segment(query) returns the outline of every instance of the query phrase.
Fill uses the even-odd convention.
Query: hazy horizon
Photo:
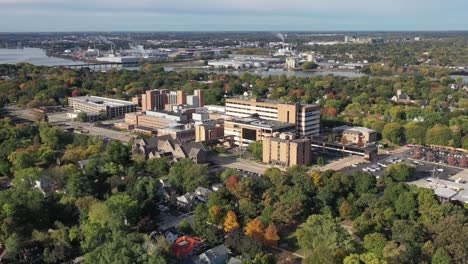
[[[0,0],[0,32],[106,32],[110,31],[121,32],[134,32],[208,31],[212,32],[253,31],[371,31],[463,31],[468,30],[468,21],[465,14],[468,9],[468,1],[464,0],[443,1],[439,0],[414,0],[410,1],[400,0],[357,0],[353,1],[335,0],[322,1],[312,0],[291,0],[287,1],[265,0],[250,1],[246,0],[229,1],[217,0],[189,0],[172,2],[155,0],[106,0],[96,1],[88,0],[76,1],[54,0]]]

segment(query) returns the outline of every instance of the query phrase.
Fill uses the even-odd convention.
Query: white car
[[[386,165],[381,163],[378,163],[378,165],[385,168],[389,166]]]
[[[367,168],[363,168],[361,169],[365,172],[368,172],[368,169]]]

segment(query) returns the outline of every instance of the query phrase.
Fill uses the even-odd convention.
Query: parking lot
[[[437,164],[430,162],[422,161],[413,159],[411,154],[412,148],[408,148],[408,149],[399,153],[393,154],[380,155],[378,159],[370,162],[356,163],[342,169],[343,172],[350,173],[358,171],[367,173],[373,175],[377,178],[382,177],[386,168],[390,165],[394,164],[403,163],[409,164],[415,166],[416,170],[415,179],[420,179],[428,177],[435,177],[443,179],[447,179],[463,171],[463,169],[441,164]]]

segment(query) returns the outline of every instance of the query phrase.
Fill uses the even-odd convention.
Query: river
[[[38,48],[8,49],[0,48],[0,64],[6,64],[29,63],[36,65],[51,66],[77,64],[84,64],[84,62],[79,61],[75,61],[54,57],[47,56],[46,51],[42,49]],[[366,74],[348,71],[312,71],[308,72],[300,71],[288,71],[281,69],[270,69],[267,71],[263,70],[251,71],[247,72],[251,74],[259,75],[263,77],[282,75],[299,77],[322,76],[331,75],[349,77],[360,77]],[[210,73],[219,73],[240,75],[248,71],[234,71],[215,70],[203,68],[198,69],[198,70]],[[171,67],[165,67],[166,71],[174,70],[178,71],[184,69]],[[461,76],[465,82],[468,82],[468,76]],[[133,67],[131,68],[125,68],[131,70],[136,70],[140,67]],[[454,79],[459,76],[450,76]]]
[[[35,65],[48,66],[66,65],[75,64],[84,64],[83,62],[64,59],[55,57],[51,57],[47,56],[46,51],[42,49],[36,48],[11,49],[10,49],[0,48],[0,64],[9,64],[26,63],[30,63]]]

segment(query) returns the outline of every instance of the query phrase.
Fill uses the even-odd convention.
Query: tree
[[[258,160],[262,160],[263,156],[262,157],[263,149],[263,145],[261,141],[257,141],[249,144],[248,148],[249,150],[252,154],[254,158]]]
[[[77,121],[82,122],[87,122],[88,120],[88,116],[86,112],[80,112],[77,116],[77,118],[76,116]]]
[[[104,202],[97,202],[91,205],[89,212],[89,220],[90,224],[96,224],[102,227],[108,227],[116,229],[120,228],[126,225],[130,225],[135,224],[138,218],[139,214],[139,207],[136,201],[126,194],[114,194],[109,199]]]
[[[383,138],[384,139],[391,143],[398,145],[402,142],[403,136],[403,127],[396,123],[389,123],[384,126],[382,134]]]
[[[452,261],[450,257],[447,253],[443,248],[438,248],[432,257],[432,264],[448,264],[452,263]]]
[[[153,159],[148,159],[146,163],[146,171],[153,174],[157,177],[166,176],[169,172],[170,167],[169,163],[169,159],[165,157],[161,158]]]
[[[456,215],[450,215],[441,219],[433,224],[429,225],[429,229],[433,237],[434,246],[438,248],[442,248],[449,254],[451,258],[454,263],[464,263],[468,257],[468,251],[466,250],[468,247],[468,241],[465,236],[468,234],[468,224],[464,216]]]
[[[128,236],[120,233],[115,235],[115,236],[112,240],[101,245],[91,252],[86,254],[85,255],[84,263],[120,263],[124,264],[139,263],[150,263],[148,256],[146,252],[143,247],[143,244],[141,238],[139,239],[133,238],[133,240]],[[152,263],[166,263],[164,262],[159,262],[165,260],[155,256],[151,258],[156,262]],[[157,258],[158,260],[154,259]]]
[[[169,178],[171,185],[183,192],[191,192],[195,190],[199,186],[208,186],[208,169],[206,165],[195,164],[192,160],[188,159],[181,160],[171,167],[169,174]]]
[[[378,257],[381,258],[383,257],[383,250],[387,244],[387,240],[382,234],[378,233],[373,233],[366,235],[364,238],[364,248]]]
[[[317,165],[320,166],[321,166],[325,165],[325,161],[324,161],[323,157],[319,156],[317,159]]]
[[[395,205],[396,213],[400,215],[403,219],[414,219],[416,218],[417,208],[417,204],[415,198],[413,194],[409,192],[405,192],[401,194],[400,194],[397,199]]]
[[[111,162],[121,165],[127,165],[130,160],[130,153],[129,148],[125,145],[124,145],[119,141],[113,140],[108,143],[106,147],[106,150],[105,154],[108,160]]]
[[[247,258],[250,256],[254,256],[257,254],[262,253],[262,247],[260,243],[256,241],[252,238],[248,236],[244,236],[241,230],[237,229],[229,233],[228,233],[224,242],[226,246],[234,250],[243,256]]]
[[[385,169],[384,176],[387,177],[392,178],[394,181],[399,182],[406,181],[414,177],[415,171],[415,167],[411,165],[409,165],[405,163],[401,163],[397,164],[394,164],[390,165]]]
[[[351,204],[348,201],[344,200],[341,204],[340,208],[339,209],[339,213],[342,218],[348,219],[351,215],[353,212],[353,208]]]
[[[302,69],[305,70],[309,70],[316,69],[318,68],[318,64],[317,64],[314,62],[306,62],[302,64]]]
[[[69,196],[77,198],[78,197],[86,195],[91,193],[91,185],[88,178],[84,175],[83,176],[82,172],[77,169],[76,166],[71,167],[66,171],[68,175],[68,177],[66,185],[67,193]]]
[[[311,215],[304,224],[303,224],[297,229],[295,233],[299,246],[304,249],[311,250],[321,247],[329,249],[334,252],[341,250],[348,252],[353,252],[355,248],[353,239],[346,230],[342,228],[337,220],[328,215]]]
[[[178,228],[182,233],[186,234],[190,234],[192,231],[190,224],[187,220],[188,219],[186,219],[182,220],[179,224]]]
[[[39,129],[41,141],[45,144],[44,145],[48,146],[54,149],[59,149],[66,145],[67,141],[67,137],[65,133],[61,128],[57,127],[51,127],[46,123],[44,123],[40,125]]]
[[[266,244],[272,246],[276,246],[280,238],[278,235],[277,229],[275,224],[271,222],[265,230],[264,240]]]
[[[222,214],[222,209],[220,206],[216,205],[212,206],[211,206],[209,210],[209,218],[208,218],[211,223],[217,225],[222,221],[223,213]]]
[[[201,203],[196,206],[194,213],[194,221],[193,228],[196,234],[200,236],[204,235],[206,229],[208,225],[207,223],[208,215],[208,210],[205,204]]]
[[[245,229],[245,234],[253,238],[257,241],[261,241],[263,236],[263,225],[259,218],[256,218],[248,223]]]
[[[435,125],[435,126],[427,130],[426,135],[426,143],[429,144],[445,146],[448,145],[448,144],[452,137],[452,133],[451,129],[447,126],[443,125]]]
[[[410,122],[405,125],[404,130],[405,128],[405,138],[407,143],[415,144],[419,144],[421,145],[425,143],[426,129],[424,123],[420,122]]]
[[[237,217],[234,211],[230,210],[227,214],[224,221],[224,230],[227,234],[228,233],[235,229],[239,228],[239,225],[237,221]]]
[[[232,192],[239,182],[239,178],[235,175],[233,175],[229,177],[226,182],[226,188]]]

